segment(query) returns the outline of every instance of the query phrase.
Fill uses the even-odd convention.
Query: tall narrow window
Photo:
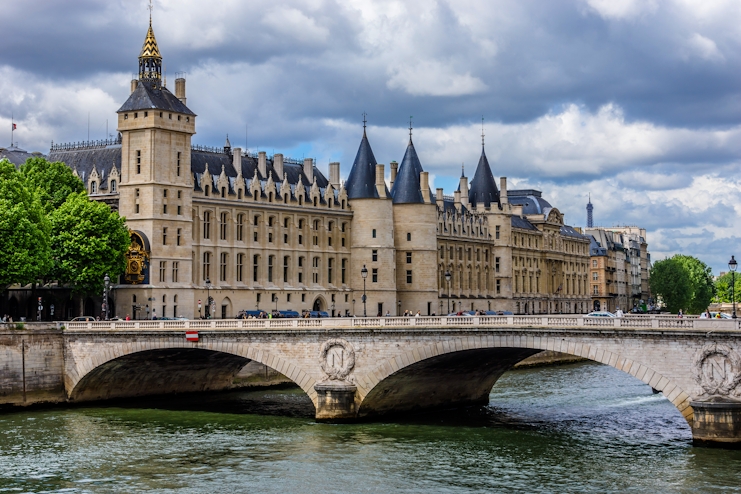
[[[411,264],[412,262],[412,252],[406,252],[406,262],[407,264]]]
[[[273,281],[273,274],[274,256],[270,255],[272,256],[268,256],[268,282],[272,283]]]
[[[243,281],[243,268],[244,254],[238,254],[237,256],[236,273],[236,281],[241,282]]]
[[[226,240],[227,238],[227,229],[228,213],[224,212],[222,212],[220,216],[221,221],[220,222],[220,239],[222,240]]]
[[[111,183],[110,189],[111,193],[114,193],[118,191],[116,191],[116,187],[117,185],[116,180],[112,180]]]
[[[167,262],[165,261],[160,261],[159,266],[159,281],[161,282],[165,282],[166,278],[166,266]]]
[[[377,283],[378,281],[378,270],[377,268],[373,268],[372,271],[372,281],[373,283]]]
[[[303,283],[303,264],[304,258],[299,256],[298,261],[298,268],[299,266],[298,273],[298,283]]]
[[[180,228],[177,229],[176,243],[179,247],[181,244],[181,237],[182,229]]]
[[[372,262],[377,262],[378,260],[378,251],[376,250],[372,250]]]
[[[289,268],[289,263],[290,259],[288,256],[284,256],[283,263],[283,281],[284,283],[288,283]]]
[[[407,241],[411,241],[411,233],[407,233]]]
[[[177,261],[173,261],[172,264],[172,280],[170,280],[174,283],[178,283],[179,262]]]
[[[259,269],[259,255],[254,255],[253,258],[253,282],[257,282],[258,281]]]
[[[319,283],[319,275],[318,270],[320,261],[319,257],[314,257],[312,263],[312,269],[313,267],[312,276],[312,281],[315,285]]]
[[[242,242],[243,238],[244,220],[244,215],[240,213],[237,217],[237,240]]]
[[[341,283],[344,284],[346,283],[346,271],[347,259],[342,259],[341,262]]]
[[[333,258],[329,258],[328,261],[327,283],[332,285],[333,279]]]
[[[500,272],[500,259],[501,258],[497,257],[495,259],[495,272],[498,273]]]
[[[176,167],[177,176],[180,176],[181,172],[181,152],[177,152],[177,169]]]
[[[137,172],[135,173],[140,174],[141,172],[141,150],[137,150],[136,153],[136,160],[137,168],[136,166]]]
[[[167,227],[163,227],[162,233],[162,237],[163,245],[166,245],[167,243]]]
[[[227,277],[227,261],[228,255],[225,251],[220,254],[220,281],[226,281]]]
[[[203,255],[203,280],[210,279],[210,253],[208,252],[204,252]]]
[[[500,239],[500,226],[496,226],[495,229],[495,239]]]
[[[497,279],[496,282],[496,293],[499,294],[501,293],[501,280]]]
[[[203,238],[206,239],[210,239],[210,233],[211,215],[209,211],[205,211],[207,212],[204,212],[203,221]]]
[[[372,238],[376,238],[376,229],[373,229],[372,232]]]
[[[407,270],[406,273],[406,283],[408,284],[412,284],[412,270]]]

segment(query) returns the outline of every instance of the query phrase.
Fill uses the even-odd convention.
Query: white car
[[[612,318],[617,317],[616,315],[608,311],[595,311],[585,315],[588,317],[605,317]]]

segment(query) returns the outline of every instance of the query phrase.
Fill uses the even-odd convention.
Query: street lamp
[[[737,267],[737,261],[735,260],[735,256],[732,255],[731,259],[728,264],[729,269],[732,275],[732,302],[733,306],[732,319],[737,317],[736,313],[735,296],[735,274]]]
[[[207,276],[207,278],[205,282],[207,289],[207,293],[206,312],[206,318],[211,318],[211,308],[210,287],[210,280]]]
[[[448,315],[450,312],[450,289],[451,273],[447,270],[444,275],[447,283],[448,293]]]
[[[363,292],[362,301],[364,308],[364,312],[363,316],[367,318],[366,305],[367,298],[366,295],[366,279],[368,274],[368,270],[367,269],[365,264],[361,270],[361,275],[363,279]]]
[[[397,317],[400,317],[401,315],[401,311],[400,313],[401,307],[401,302],[400,299],[397,303],[398,308],[397,313]]]
[[[104,278],[104,288],[105,286],[104,295],[105,318],[105,320],[109,320],[109,303],[108,303],[110,283],[110,278],[107,273]]]
[[[202,319],[202,302],[199,298],[198,303],[199,319]]]

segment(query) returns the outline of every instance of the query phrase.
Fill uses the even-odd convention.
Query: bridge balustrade
[[[495,328],[514,327],[518,328],[539,327],[570,328],[598,328],[675,330],[680,329],[735,330],[741,329],[741,320],[662,317],[628,316],[620,318],[611,318],[565,315],[477,316],[388,317],[297,319],[258,319],[244,320],[224,319],[202,320],[157,320],[78,322],[61,323],[68,331],[97,330],[130,331],[173,330],[202,330],[217,329],[226,330],[305,329],[380,328],[409,328],[413,327],[430,328]],[[35,323],[27,323],[27,328],[32,329]]]

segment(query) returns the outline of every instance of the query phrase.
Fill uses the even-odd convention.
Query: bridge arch
[[[65,382],[68,398],[72,401],[83,401],[93,399],[106,399],[106,396],[96,397],[86,396],[86,391],[96,376],[105,373],[112,375],[116,372],[126,372],[134,361],[140,361],[148,359],[166,359],[175,355],[182,359],[186,354],[200,363],[207,361],[214,364],[213,371],[204,373],[206,377],[215,378],[219,373],[233,371],[233,376],[250,361],[258,362],[284,375],[295,383],[308,395],[316,408],[317,396],[314,386],[316,382],[308,373],[283,357],[246,344],[217,341],[201,341],[197,343],[187,343],[179,339],[162,338],[164,339],[146,339],[136,342],[119,342],[108,344],[102,349],[81,360],[72,359],[75,364],[73,368],[67,368]],[[164,382],[169,376],[164,376],[160,379],[153,375],[153,381]],[[186,391],[199,391],[205,389],[190,389]],[[143,393],[138,396],[157,393]]]
[[[601,347],[580,342],[572,338],[506,335],[498,336],[487,335],[483,336],[472,335],[414,347],[394,357],[384,360],[371,371],[355,377],[358,390],[357,404],[360,418],[385,413],[384,406],[394,406],[387,411],[402,411],[398,398],[396,403],[391,404],[388,397],[399,392],[399,387],[408,386],[417,387],[422,400],[429,399],[431,389],[440,389],[440,374],[427,378],[431,387],[426,391],[424,382],[413,383],[405,372],[415,368],[423,373],[428,369],[438,372],[442,366],[445,373],[457,373],[461,376],[479,371],[478,366],[499,358],[499,364],[493,363],[473,377],[478,380],[473,387],[455,389],[451,398],[451,391],[441,392],[440,404],[455,402],[462,404],[484,404],[496,380],[516,363],[540,351],[549,350],[576,356],[611,366],[636,378],[662,393],[679,411],[692,427],[694,412],[690,404],[690,395],[670,379],[656,371],[646,364]],[[415,409],[408,406],[407,411]]]

